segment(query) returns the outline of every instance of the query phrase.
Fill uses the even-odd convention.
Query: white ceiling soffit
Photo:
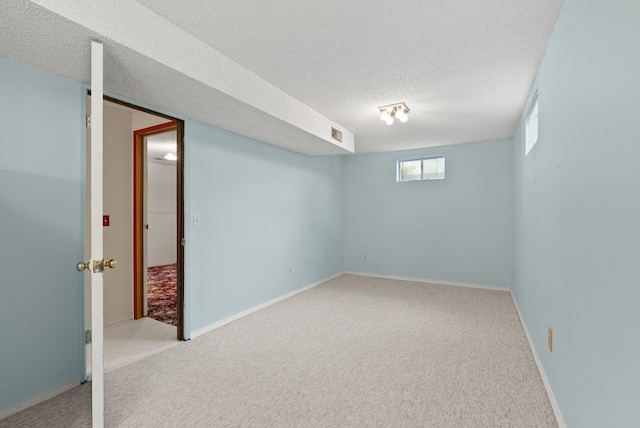
[[[397,2],[374,0],[326,0],[315,2],[288,0],[209,1],[129,0],[4,0],[0,2],[0,56],[82,82],[89,79],[89,39],[96,38],[105,42],[105,90],[163,109],[266,142],[309,155],[353,152],[355,132],[357,153],[408,149],[507,138],[512,137],[562,4],[562,0],[405,0]],[[409,121],[389,126],[379,119],[377,107],[403,101],[410,107]],[[343,132],[343,145],[337,146],[329,136],[331,126]]]
[[[320,1],[262,0],[224,1],[192,0],[187,3],[170,0],[138,0],[143,4],[330,119],[340,123],[356,135],[357,153],[394,150],[508,138],[512,137],[561,7],[563,0],[401,0],[324,0]],[[411,110],[408,123],[387,125],[380,119],[377,107],[404,101]]]
[[[89,82],[89,40],[98,39],[105,43],[105,90],[117,94],[253,138],[308,155],[345,154],[354,152],[354,137],[351,132],[235,62],[137,2],[130,0],[113,0],[106,2],[95,0],[3,0],[0,4],[0,57],[21,63],[85,83]],[[331,139],[331,127],[342,131],[342,144]]]

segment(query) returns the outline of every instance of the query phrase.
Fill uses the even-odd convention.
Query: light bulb
[[[406,115],[403,109],[399,108],[398,108],[395,114],[395,118],[396,117],[402,121],[406,116]]]
[[[386,124],[389,125],[393,124],[393,119],[392,117],[388,117],[386,120]]]
[[[385,109],[381,114],[380,118],[382,119],[380,120],[386,121],[390,118],[389,114]]]
[[[409,117],[405,114],[404,114],[399,118],[402,123],[403,123],[407,122],[408,118]]]

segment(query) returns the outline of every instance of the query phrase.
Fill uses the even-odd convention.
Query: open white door
[[[102,243],[102,153],[103,109],[102,102],[103,86],[102,82],[103,66],[103,48],[101,43],[91,41],[91,101],[90,132],[88,136],[89,147],[87,151],[90,156],[87,167],[87,180],[88,186],[87,193],[89,218],[87,231],[88,255],[89,262],[78,264],[78,270],[86,270],[90,276],[88,282],[91,301],[90,316],[89,320],[91,332],[91,413],[92,427],[97,428],[104,428],[104,366],[103,337],[103,281],[102,274],[106,267],[115,267],[115,261],[104,262]]]
[[[92,427],[97,428],[104,428],[104,380],[103,357],[103,275],[104,268],[102,219],[103,211],[103,45],[92,40],[91,59],[91,192],[91,217],[90,221],[91,239],[91,288],[92,352]]]
[[[89,232],[90,252],[89,261],[78,265],[78,270],[86,270],[90,273],[91,295],[91,329],[92,333],[91,348],[92,413],[92,427],[97,428],[104,428],[104,380],[103,357],[103,273],[106,268],[115,268],[115,260],[105,261],[103,255],[103,231],[102,227],[103,203],[103,45],[97,42],[92,42],[91,57],[91,109],[89,178],[90,185],[89,198]]]

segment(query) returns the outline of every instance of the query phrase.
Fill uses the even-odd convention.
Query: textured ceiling
[[[356,153],[393,150],[511,138],[559,12],[562,0],[456,0],[405,0],[398,2],[331,0],[308,2],[276,0],[266,2],[254,0],[232,1],[193,0],[187,3],[164,0],[112,0],[106,7],[98,0],[33,0],[43,8],[25,0],[4,0],[0,5],[0,56],[81,81],[88,81],[88,38],[97,38],[105,42],[105,88],[111,92],[305,154],[349,153],[331,142],[325,131],[335,125],[349,137],[355,135]],[[410,107],[409,121],[388,126],[379,119],[378,106],[403,101]]]

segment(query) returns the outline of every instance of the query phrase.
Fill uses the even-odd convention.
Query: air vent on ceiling
[[[331,137],[335,140],[342,142],[342,132],[332,127],[331,130]]]

